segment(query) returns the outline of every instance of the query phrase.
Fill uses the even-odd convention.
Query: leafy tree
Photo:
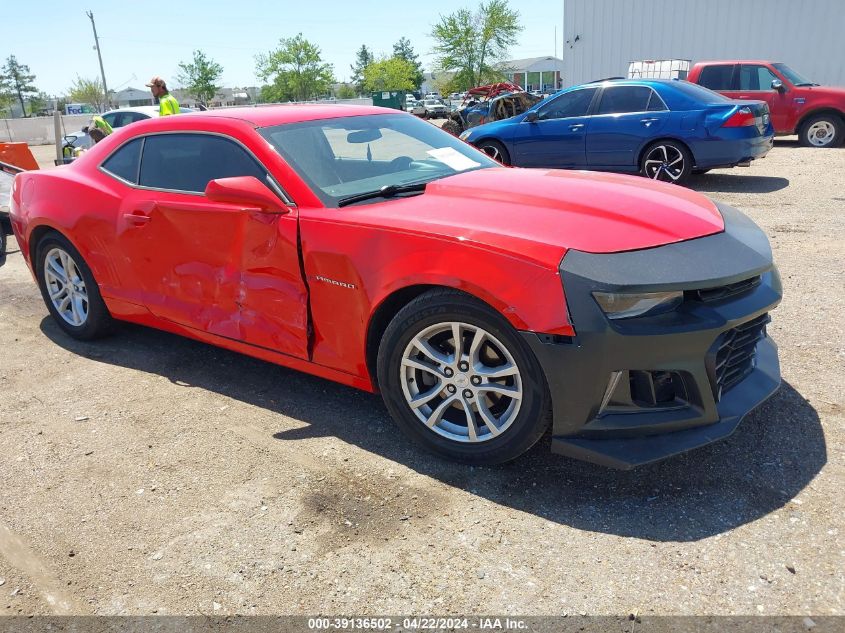
[[[363,71],[364,79],[364,87],[367,92],[388,90],[409,91],[416,89],[414,81],[416,71],[412,63],[397,57],[384,58],[367,66]]]
[[[39,91],[36,95],[32,96],[29,100],[30,111],[32,115],[41,116],[46,111],[48,103],[50,99],[49,95],[42,91]]]
[[[509,47],[515,44],[517,35],[522,29],[517,11],[510,9],[506,0],[490,0],[480,3],[475,13],[465,8],[446,16],[441,16],[440,21],[434,25],[431,34],[437,43],[434,48],[438,64],[442,69],[456,72],[455,81],[457,86],[464,89],[492,80],[501,79],[502,73],[496,70],[496,64],[506,58]]]
[[[359,93],[363,92],[364,88],[364,69],[375,61],[373,53],[363,44],[356,54],[356,63],[350,66],[353,73],[351,81],[356,87]]]
[[[409,63],[414,67],[413,88],[415,90],[419,89],[423,82],[424,78],[423,69],[413,48],[410,42],[407,38],[403,37],[393,46],[393,57],[404,60]]]
[[[193,61],[189,63],[179,62],[180,71],[177,76],[177,80],[191,96],[201,103],[205,105],[212,99],[220,88],[216,84],[223,72],[223,67],[213,60],[209,58],[200,50],[194,50],[193,55]]]
[[[335,96],[339,99],[351,99],[355,98],[358,94],[354,87],[348,84],[344,83],[337,88]]]
[[[38,91],[32,83],[35,79],[28,66],[23,64],[19,63],[14,55],[10,55],[7,59],[5,64],[0,70],[0,93],[16,95],[21,107],[24,118],[28,116],[25,106],[25,97],[35,95]]]
[[[333,70],[331,65],[323,62],[319,47],[305,39],[300,32],[295,38],[281,38],[279,48],[268,53],[257,56],[257,75],[265,80],[271,80],[271,85],[262,88],[262,99],[273,101],[285,101],[289,100],[306,101],[315,96],[327,93],[333,82]]]
[[[99,78],[92,79],[84,78],[78,76],[69,90],[69,96],[72,102],[86,104],[90,105],[98,111],[102,111],[106,105],[106,101],[102,83]]]

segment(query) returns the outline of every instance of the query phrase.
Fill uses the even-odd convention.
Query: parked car
[[[424,99],[429,99],[442,100],[442,95],[438,92],[436,91],[426,92]]]
[[[781,62],[739,60],[735,61],[701,62],[694,65],[688,77],[689,81],[696,83],[735,99],[752,99],[765,101],[768,105],[775,133],[779,135],[797,134],[802,145],[812,147],[839,147],[845,138],[845,88],[822,86],[804,77]]]
[[[159,116],[159,106],[140,106],[124,108],[109,111],[101,115],[109,124],[114,129],[122,127],[131,123]],[[85,132],[81,130],[69,134],[64,137],[63,148],[68,147],[72,149],[80,148],[85,149],[89,149],[93,144],[91,137]],[[193,112],[192,108],[184,107],[180,107],[180,113],[184,113]]]
[[[469,463],[498,463],[517,457],[541,438],[551,419],[553,451],[622,468],[653,461],[724,438],[780,384],[777,351],[766,332],[769,312],[780,302],[781,286],[765,233],[739,212],[694,192],[623,175],[504,168],[483,153],[405,112],[362,106],[303,106],[234,109],[139,122],[111,134],[67,168],[17,174],[10,209],[16,238],[53,319],[66,335],[87,341],[108,332],[115,318],[166,330],[382,395],[391,416],[409,437],[439,455]],[[279,392],[290,387],[279,373]]]
[[[478,147],[504,164],[527,167],[571,168],[636,173],[658,180],[681,183],[693,172],[747,164],[766,155],[773,145],[773,131],[766,102],[732,100],[689,82],[668,80],[614,80],[575,86],[538,103],[522,115],[473,128],[461,134],[461,138]]]
[[[442,129],[454,135],[458,136],[467,129],[485,123],[515,116],[528,110],[542,98],[522,90],[518,85],[507,82],[502,82],[473,88],[466,93],[460,106],[451,110],[447,121],[443,124]]]
[[[445,118],[449,112],[449,108],[439,100],[427,98],[424,100],[417,102],[416,106],[412,109],[412,113],[423,118]]]
[[[413,114],[415,110],[420,104],[419,100],[411,99],[406,99],[405,111]]]

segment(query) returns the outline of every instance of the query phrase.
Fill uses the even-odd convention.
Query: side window
[[[102,165],[102,169],[113,175],[133,184],[137,184],[138,180],[138,171],[141,157],[142,139],[136,138],[122,146],[107,159]]]
[[[127,113],[128,119],[127,124],[150,118],[148,115],[136,112]]]
[[[120,127],[117,124],[118,113],[110,113],[112,114],[107,114],[102,117],[112,128]]]
[[[658,95],[656,91],[652,90],[651,95],[649,101],[647,110],[651,112],[662,111],[667,111],[668,108],[662,98]]]
[[[734,65],[712,65],[703,67],[698,82],[700,85],[715,91],[728,91],[733,90],[733,83]]]
[[[615,114],[641,112],[646,112],[649,108],[649,103],[653,93],[652,89],[646,86],[612,86],[604,89],[597,114]],[[655,100],[659,102],[656,96]]]
[[[235,142],[222,137],[202,134],[179,134],[154,135],[146,137],[140,168],[139,185],[147,187],[195,193],[203,193],[209,181],[220,178],[244,176],[253,176],[264,182],[268,173],[254,158]]]
[[[739,78],[740,90],[747,91],[761,91],[772,90],[771,85],[772,81],[779,78],[764,66],[756,65],[741,65]]]
[[[553,101],[540,109],[537,117],[541,120],[567,118],[585,116],[589,109],[590,104],[596,91],[596,88],[586,88],[562,94],[554,99]]]

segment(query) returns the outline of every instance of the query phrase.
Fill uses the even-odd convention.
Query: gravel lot
[[[845,208],[845,150],[808,149],[780,140],[768,157],[747,169],[717,171],[694,179],[694,188],[742,209],[768,232],[783,277],[785,297],[768,330],[780,346],[784,382],[780,391],[724,442],[660,464],[630,472],[617,472],[551,455],[547,439],[518,462],[499,468],[468,468],[440,461],[411,448],[389,419],[378,397],[154,330],[126,325],[112,338],[88,345],[70,340],[52,323],[20,254],[12,253],[0,276],[0,613],[11,614],[481,614],[821,614],[845,614],[845,537],[843,526],[843,455]]]

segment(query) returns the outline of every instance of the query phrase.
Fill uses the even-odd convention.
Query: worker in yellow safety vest
[[[113,129],[109,123],[100,115],[94,115],[91,120],[88,126],[84,127],[82,131],[88,134],[94,142],[95,144],[113,132]]]
[[[159,100],[160,110],[159,112],[160,116],[165,116],[179,114],[180,110],[179,103],[169,92],[167,88],[166,83],[160,76],[154,76],[146,86],[150,88],[153,96]]]

